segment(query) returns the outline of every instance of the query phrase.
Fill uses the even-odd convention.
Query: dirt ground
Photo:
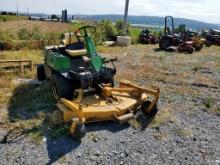
[[[0,164],[101,164],[220,164],[220,51],[220,47],[213,46],[210,48],[205,48],[200,51],[190,55],[181,53],[169,52],[164,52],[157,49],[157,45],[135,45],[128,48],[111,47],[113,48],[99,47],[99,51],[106,57],[118,57],[116,81],[126,79],[139,85],[150,87],[155,86],[159,87],[161,91],[160,99],[158,104],[159,112],[156,117],[150,120],[140,114],[137,118],[124,125],[117,125],[116,123],[108,122],[94,123],[86,125],[87,133],[80,143],[71,139],[68,135],[66,129],[63,125],[56,127],[50,126],[49,122],[51,114],[55,108],[55,103],[51,95],[47,82],[40,84],[29,85],[21,83],[15,83],[14,80],[25,76],[9,76],[1,73],[0,94],[0,142]],[[27,77],[34,75],[29,73]]]

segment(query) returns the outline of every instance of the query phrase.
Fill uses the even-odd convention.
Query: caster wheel
[[[71,134],[71,136],[74,140],[81,141],[81,140],[85,135],[86,133],[85,124],[76,124],[74,132]]]
[[[146,112],[147,108],[150,106],[151,102],[149,101],[147,101],[143,103],[141,107],[141,109],[144,115],[148,117],[152,117],[156,115],[158,111],[158,108],[156,104],[155,104],[150,112]]]

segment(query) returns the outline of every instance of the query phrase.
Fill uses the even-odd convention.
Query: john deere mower
[[[123,123],[135,117],[135,112],[141,109],[146,116],[155,116],[157,112],[157,102],[159,98],[159,89],[150,89],[135,85],[127,81],[121,81],[118,87],[114,87],[114,76],[116,73],[116,69],[114,63],[117,59],[107,59],[99,55],[96,50],[95,46],[90,34],[95,32],[96,28],[92,26],[85,26],[78,29],[78,31],[74,33],[67,33],[65,34],[62,46],[50,46],[45,48],[45,57],[44,64],[38,66],[37,71],[38,79],[42,81],[48,78],[51,82],[51,89],[54,96],[58,101],[57,105],[58,109],[52,114],[52,122],[56,124],[65,123],[70,125],[69,131],[73,138],[80,139],[85,135],[85,123],[90,122],[102,121],[109,120],[118,121],[119,123]],[[77,36],[78,41],[74,43],[73,38]],[[84,42],[86,48],[84,50]]]
[[[201,50],[201,49],[203,46],[204,45],[197,40],[195,39],[192,40],[187,37],[183,36],[185,35],[175,33],[174,22],[174,18],[171,16],[166,16],[165,18],[165,22],[164,35],[160,40],[159,45],[160,49],[164,50],[177,51],[190,53],[190,54],[194,52],[195,51]],[[169,26],[168,28],[167,21],[167,20],[170,18],[172,22],[171,30]]]

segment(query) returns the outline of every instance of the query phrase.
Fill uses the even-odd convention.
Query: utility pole
[[[125,7],[124,20],[123,25],[123,29],[122,29],[123,31],[123,35],[121,36],[117,36],[117,44],[121,46],[127,46],[131,45],[131,37],[127,36],[128,35],[127,32],[127,28],[128,16],[129,0],[126,0]]]
[[[125,7],[124,17],[123,30],[123,34],[126,35],[127,35],[127,26],[128,12],[129,4],[129,0],[126,0]]]
[[[29,16],[29,8],[27,8],[27,19]]]
[[[17,15],[18,17],[18,2],[16,2],[16,5]]]

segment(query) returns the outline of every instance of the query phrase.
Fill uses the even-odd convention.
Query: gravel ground
[[[5,125],[7,122],[8,106],[2,107],[0,115],[0,164],[72,164],[76,165],[91,164],[175,164],[220,164],[220,60],[220,48],[216,47],[212,47],[201,51],[192,55],[160,52],[152,50],[157,46],[141,46],[139,45],[135,47],[125,48],[111,52],[112,57],[120,53],[119,60],[117,64],[118,71],[117,80],[123,78],[128,79],[142,85],[155,85],[160,87],[161,93],[160,100],[158,104],[159,112],[157,116],[153,119],[147,119],[140,113],[136,120],[120,126],[115,123],[109,122],[92,123],[86,125],[87,133],[80,143],[73,140],[68,136],[63,136],[56,138],[52,138],[45,130],[42,139],[40,143],[35,143],[18,130],[14,130],[9,133],[10,138],[6,140],[4,138],[10,129]],[[109,57],[110,53],[108,52],[103,55]]]

